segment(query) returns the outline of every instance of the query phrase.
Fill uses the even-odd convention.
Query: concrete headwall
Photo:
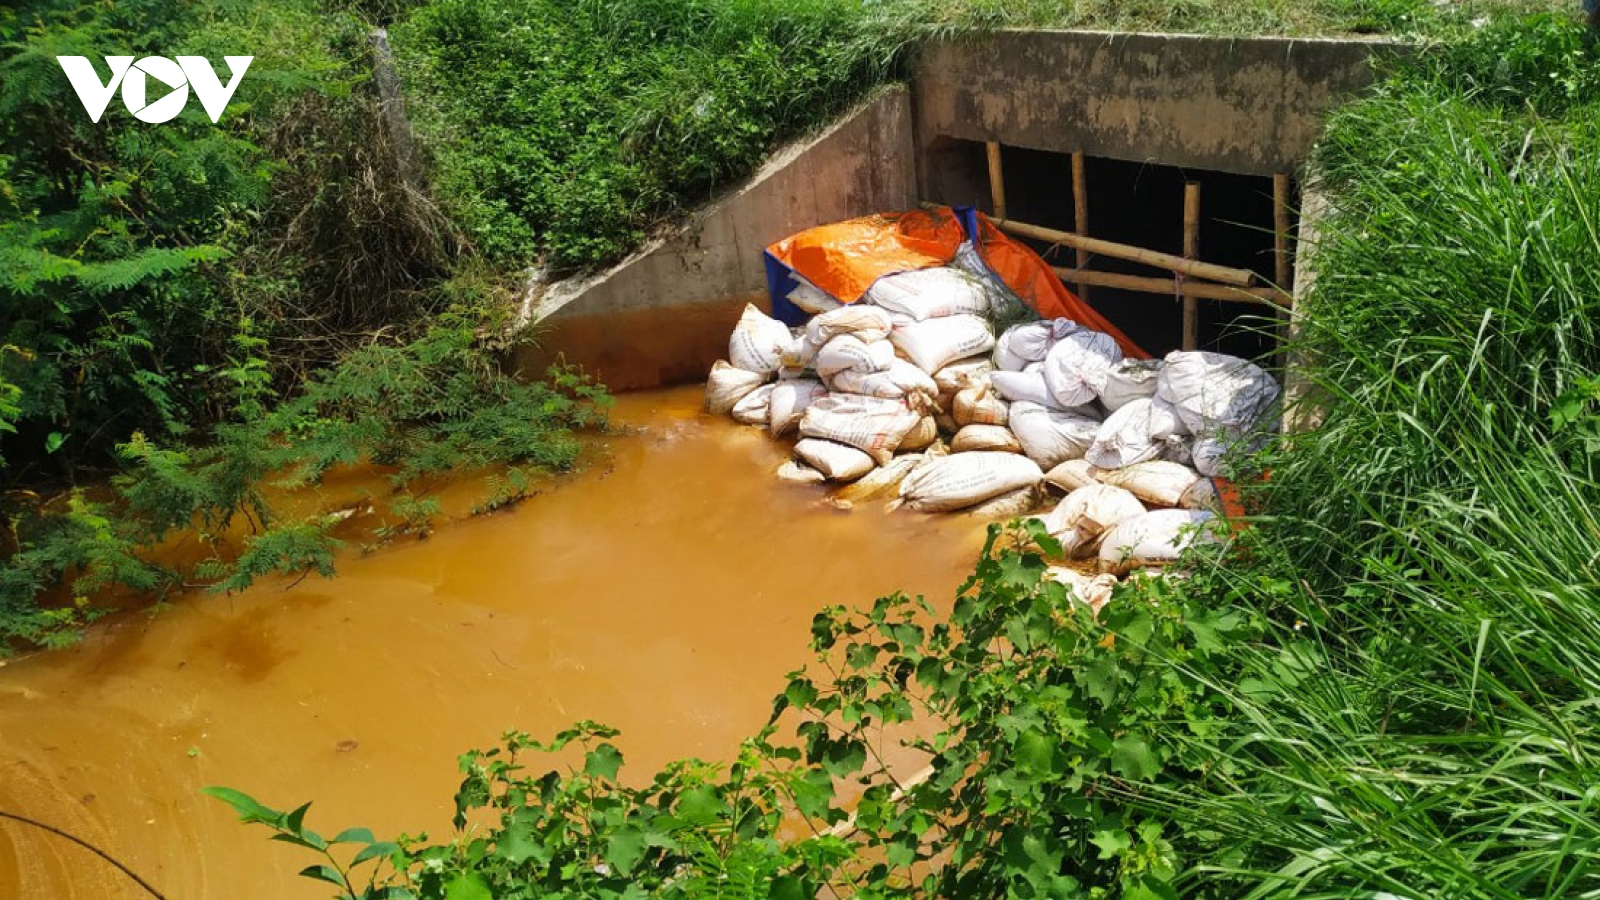
[[[827,131],[784,149],[743,185],[696,214],[688,224],[607,271],[592,277],[556,283],[533,301],[532,316],[540,330],[539,347],[522,351],[513,364],[534,374],[559,353],[601,378],[613,391],[702,380],[714,361],[726,355],[727,340],[742,307],[750,301],[768,307],[762,252],[766,246],[790,234],[818,224],[916,204],[910,96],[904,87],[882,90]]]
[[[874,212],[910,208],[920,201],[988,204],[988,174],[978,142],[1246,175],[1294,172],[1310,153],[1328,110],[1371,83],[1375,55],[1411,52],[1403,45],[1365,41],[1110,34],[1080,31],[1003,31],[981,39],[940,44],[927,51],[911,87],[886,88],[824,133],[784,149],[745,184],[697,213],[690,222],[606,272],[551,285],[527,298],[525,309],[540,329],[538,348],[521,351],[512,363],[533,375],[560,353],[619,391],[700,380],[725,350],[728,336],[745,302],[767,305],[762,253],[764,246],[804,228]],[[1030,190],[1026,183],[1011,183],[1007,190],[1014,198]]]
[[[1311,150],[1328,109],[1372,83],[1374,54],[1406,52],[1404,45],[1348,40],[1207,37],[1203,36],[1033,30],[1000,32],[981,40],[944,43],[926,53],[914,84],[918,153],[936,152],[942,138],[987,141],[1042,150],[1254,175],[1292,172]]]

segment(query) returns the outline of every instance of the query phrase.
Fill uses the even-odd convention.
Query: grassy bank
[[[828,608],[812,624],[819,660],[775,701],[774,730],[753,738],[726,771],[686,763],[630,788],[607,730],[585,725],[558,740],[586,747],[579,769],[545,774],[528,756],[544,748],[517,734],[501,749],[462,758],[461,822],[485,809],[498,826],[434,844],[377,845],[399,896],[809,897],[828,886],[859,897],[1278,897],[1487,898],[1592,896],[1600,887],[1600,831],[1591,808],[1600,782],[1600,730],[1590,708],[1600,689],[1600,525],[1594,459],[1600,440],[1600,348],[1595,332],[1600,226],[1600,139],[1593,42],[1570,22],[1539,19],[1488,29],[1400,73],[1335,116],[1317,159],[1331,203],[1300,348],[1323,426],[1285,439],[1245,467],[1266,471],[1245,497],[1258,514],[1227,548],[1196,560],[1191,577],[1125,585],[1096,621],[1041,577],[1048,539],[1018,534],[991,548],[947,620],[931,623],[915,601],[893,596],[860,613]],[[932,771],[913,783],[881,766],[882,729],[914,718],[948,726],[922,743]],[[316,848],[303,820],[227,795],[247,816]],[[817,836],[781,839],[785,811],[807,817]],[[331,847],[333,876],[369,841],[363,832],[348,853]],[[834,789],[858,778],[870,787],[845,803]]]

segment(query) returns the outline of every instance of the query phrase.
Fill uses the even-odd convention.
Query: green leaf
[[[646,835],[641,829],[631,826],[626,826],[613,833],[608,841],[605,856],[606,861],[622,876],[628,876],[643,857],[647,843]]]
[[[1147,780],[1160,772],[1161,764],[1154,751],[1143,738],[1133,735],[1123,735],[1113,743],[1110,757],[1112,769],[1133,780]]]
[[[326,882],[341,887],[345,887],[345,880],[337,869],[325,864],[307,866],[298,873],[301,877]]]
[[[266,807],[245,793],[228,787],[213,786],[201,788],[200,793],[218,799],[230,805],[245,823],[277,821],[283,814],[279,811]]]
[[[329,844],[352,843],[360,843],[371,844],[376,840],[373,834],[368,828],[357,827],[343,830],[331,840]]]
[[[498,836],[494,855],[515,865],[536,857],[547,862],[549,855],[537,838],[536,832],[538,819],[538,812],[524,807],[513,812]]]
[[[677,806],[677,816],[686,826],[697,827],[707,825],[718,820],[727,811],[727,805],[712,787],[700,786],[685,791],[679,798]]]
[[[587,754],[585,762],[584,772],[589,775],[606,780],[614,781],[623,762],[623,756],[617,748],[608,743],[602,743]]]
[[[65,443],[67,436],[60,432],[51,432],[46,437],[44,446],[47,454],[54,454]]]
[[[1057,762],[1057,748],[1053,739],[1040,731],[1026,731],[1019,736],[1013,749],[1013,758],[1019,768],[1032,775],[1043,778],[1054,774],[1058,771]]]
[[[358,852],[352,860],[351,865],[354,866],[371,859],[390,857],[400,849],[397,844],[390,842],[373,842]]]
[[[482,875],[474,872],[469,872],[458,875],[444,886],[444,900],[494,900],[490,887]]]
[[[1099,850],[1099,859],[1108,860],[1115,858],[1121,853],[1132,846],[1132,841],[1125,830],[1120,827],[1095,831],[1090,840]]]

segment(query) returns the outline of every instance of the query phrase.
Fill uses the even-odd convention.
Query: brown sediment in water
[[[971,518],[886,513],[875,503],[845,513],[821,504],[822,490],[781,484],[771,474],[787,451],[760,432],[699,413],[699,388],[622,396],[614,418],[643,430],[608,439],[610,458],[508,512],[449,524],[429,539],[343,557],[336,579],[268,582],[231,597],[187,595],[157,614],[125,613],[99,624],[74,648],[17,659],[0,669],[0,808],[64,828],[104,848],[174,899],[323,900],[329,892],[294,875],[313,860],[297,849],[267,842],[264,829],[239,825],[225,806],[197,793],[205,785],[235,786],[280,809],[314,799],[308,823],[325,831],[365,824],[387,838],[402,832],[448,834],[457,753],[490,745],[509,728],[547,736],[581,718],[614,724],[636,780],[674,757],[729,759],[739,740],[764,724],[787,672],[806,663],[809,619],[824,604],[863,605],[894,590],[925,594],[943,609],[973,564],[984,526]],[[131,900],[147,895],[91,854],[49,834],[0,820],[0,898],[25,900]]]

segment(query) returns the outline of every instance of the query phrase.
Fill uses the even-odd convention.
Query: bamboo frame
[[[1274,211],[1274,254],[1276,286],[1289,298],[1289,303],[1277,312],[1278,324],[1276,330],[1277,343],[1281,349],[1288,341],[1292,317],[1292,296],[1289,292],[1292,273],[1289,249],[1289,234],[1291,227],[1291,188],[1289,175],[1277,172],[1273,177]]]
[[[1290,299],[1287,294],[1269,286],[1247,288],[1199,281],[1185,280],[1180,284],[1176,279],[1133,275],[1052,266],[1053,271],[1064,281],[1125,290],[1171,296],[1179,293],[1183,296],[1232,302],[1264,304],[1282,308],[1288,306]]]
[[[1199,182],[1190,181],[1184,184],[1183,232],[1183,254],[1186,259],[1199,259],[1199,236],[1201,187]],[[1191,351],[1198,349],[1198,298],[1190,295],[1182,295],[1182,350]]]
[[[1076,151],[1071,154],[1071,165],[1074,207],[1074,232],[1081,237],[1088,238],[1088,204],[1085,157],[1082,151]],[[1080,271],[1088,267],[1090,255],[1086,250],[1079,248],[1075,250],[1075,264]],[[1088,300],[1088,283],[1080,281],[1077,285],[1079,296]]]
[[[1274,207],[1274,244],[1275,278],[1277,287],[1287,293],[1292,276],[1288,244],[1291,227],[1290,204],[1290,180],[1288,175],[1280,173],[1273,176]]]
[[[1000,143],[994,141],[986,142],[992,204],[995,219],[1006,219],[1006,205]]]
[[[1081,236],[1071,233],[1001,218],[996,218],[993,223],[1003,231],[1014,235],[1047,241],[1094,254],[1129,260],[1160,268],[1164,268],[1192,277],[1242,287],[1250,287],[1255,283],[1256,274],[1249,270],[1226,267],[1114,242]]]

